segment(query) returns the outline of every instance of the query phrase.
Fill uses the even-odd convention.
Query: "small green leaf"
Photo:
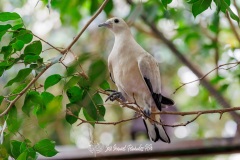
[[[4,99],[4,97],[2,96],[0,96],[0,107],[1,105],[1,104]]]
[[[16,82],[20,82],[26,79],[27,76],[31,73],[32,69],[28,68],[27,68],[20,70],[15,78],[11,79],[5,86],[6,87],[11,85]]]
[[[2,38],[2,37],[7,31],[8,29],[12,27],[10,24],[6,24],[8,25],[0,25],[0,42]]]
[[[32,43],[25,47],[24,52],[24,54],[32,54],[39,55],[42,51],[42,45],[40,41],[33,41]]]
[[[4,160],[8,160],[9,155],[8,154],[6,147],[4,145],[0,144],[0,157]]]
[[[66,92],[70,102],[72,103],[76,103],[82,100],[83,92],[83,90],[76,86],[74,86],[70,88],[66,91],[68,92]]]
[[[198,14],[199,14],[206,10],[206,9],[210,7],[212,0],[199,0],[195,2],[192,6],[192,12],[195,18]]]
[[[107,15],[109,15],[114,7],[113,1],[109,1],[105,7],[104,10],[105,11]]]
[[[8,57],[9,59],[9,57],[12,53],[13,49],[11,45],[7,46],[3,46],[1,50],[0,54],[4,54],[4,59],[5,61]]]
[[[104,60],[102,59],[98,59],[96,60],[90,65],[88,73],[90,81],[92,85],[92,86],[97,85],[97,86],[102,83],[105,79],[107,71],[107,66]]]
[[[54,95],[48,92],[42,92],[41,95],[44,105],[47,106],[47,104],[53,100],[54,96]]]
[[[110,89],[110,87],[109,83],[105,80],[105,82],[104,80],[102,84],[100,84],[100,86],[101,88],[105,90]]]
[[[45,80],[44,85],[44,90],[46,90],[50,87],[56,84],[62,79],[61,75],[57,74],[53,74],[55,75],[51,75]]]
[[[40,95],[37,91],[32,91],[28,92],[25,98],[24,103],[22,109],[23,112],[29,116],[30,116],[30,112],[33,106],[35,106],[39,107],[39,111],[40,109],[44,109],[44,101],[43,101],[41,96]]]
[[[79,114],[81,107],[79,105],[71,103],[70,103],[66,105],[67,110],[71,111],[73,115],[74,115],[76,116],[69,115],[66,111],[66,116],[65,117],[66,121],[72,125],[74,123],[78,120],[77,118]]]
[[[89,121],[104,121],[105,109],[106,108],[102,105],[103,103],[103,101],[101,97],[97,92],[96,94],[94,94],[91,98],[89,95],[84,98],[84,103],[83,101],[84,107],[83,109],[84,113],[83,111],[85,118]],[[93,126],[93,123],[92,124]]]
[[[39,153],[44,156],[49,157],[55,156],[58,152],[55,149],[55,142],[53,141],[48,140],[50,139],[44,139],[38,142],[34,145],[34,149]]]
[[[15,141],[17,140],[13,140],[10,142],[10,146],[11,152],[12,154],[15,159],[21,154],[20,151],[20,147],[22,143],[23,142]]]
[[[25,45],[26,44],[27,44],[31,42],[33,38],[33,36],[30,31],[23,29],[24,30],[19,30],[21,31],[17,34],[16,38],[19,40],[23,41]]]
[[[230,8],[229,6],[228,10],[230,14],[230,16],[231,18],[239,23],[239,21],[240,21],[238,16],[230,9]]]
[[[24,58],[24,62],[25,64],[29,64],[35,62],[39,59],[42,58],[38,55],[26,55]]]
[[[24,42],[20,40],[17,40],[16,42],[12,44],[12,47],[17,51],[21,51],[24,46]]]
[[[27,83],[22,83],[24,84],[20,84],[19,86],[16,87],[18,88],[14,89],[12,93],[10,94],[12,95],[16,95],[14,96],[10,96],[9,99],[10,101],[16,98],[17,95],[16,94],[20,93],[27,85]]]
[[[17,132],[21,124],[21,120],[18,118],[17,111],[16,107],[15,106],[11,108],[8,114],[7,120],[6,120],[8,128],[9,131],[13,133]]]
[[[37,107],[35,112],[37,116],[39,126],[42,128],[46,127],[49,123],[56,120],[55,117],[57,117],[61,111],[62,107],[62,102],[63,96],[61,95],[57,95],[59,96],[53,97],[51,100],[49,99],[46,100],[49,101],[44,108],[42,107]]]
[[[27,155],[28,155],[27,151],[23,151],[25,152],[22,152],[16,160],[27,160]]]
[[[64,85],[64,88],[65,90],[71,87],[72,87],[77,84],[80,80],[80,76],[72,76],[70,80]]]
[[[17,30],[23,27],[24,26],[22,22],[21,24],[18,24],[12,27],[11,29],[13,30]]]
[[[5,21],[14,20],[21,18],[22,17],[18,16],[20,15],[14,12],[10,13],[12,12],[1,12],[0,15],[0,21],[5,22]]]

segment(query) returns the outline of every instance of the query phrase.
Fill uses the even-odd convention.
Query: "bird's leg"
[[[150,117],[151,114],[151,110],[147,107],[145,107],[143,111],[144,115],[148,117]]]
[[[108,100],[113,101],[119,98],[120,99],[123,101],[125,101],[125,99],[122,94],[122,93],[117,91],[108,89],[109,90],[104,90],[107,91],[112,92],[105,101],[106,103]]]

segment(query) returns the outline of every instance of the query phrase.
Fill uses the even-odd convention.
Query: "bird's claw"
[[[120,99],[124,99],[122,93],[114,90],[109,90],[111,89],[107,90],[104,91],[107,91],[112,92],[105,101],[106,103],[108,100],[113,101],[119,98]]]

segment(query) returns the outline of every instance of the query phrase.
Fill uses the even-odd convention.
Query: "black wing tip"
[[[173,100],[162,95],[162,99],[161,102],[162,104],[171,106],[175,105],[175,102]]]

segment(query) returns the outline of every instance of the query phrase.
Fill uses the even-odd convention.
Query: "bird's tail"
[[[169,143],[170,143],[170,139],[164,127],[165,126],[160,125],[155,122],[154,122],[149,119],[143,119],[143,121],[145,125],[146,129],[150,139],[155,142],[159,140],[159,139],[164,142]],[[153,120],[158,121],[160,120],[161,123],[160,116],[158,115],[151,115],[151,119],[155,119]]]

